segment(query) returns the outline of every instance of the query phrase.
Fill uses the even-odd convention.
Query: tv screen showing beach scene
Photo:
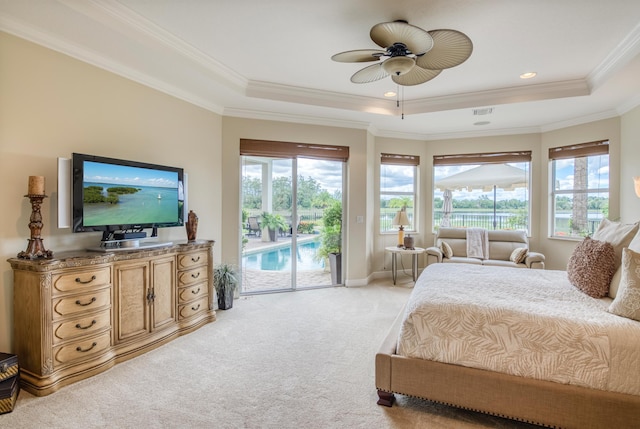
[[[82,195],[83,227],[92,227],[114,225],[154,225],[181,224],[181,212],[184,199],[181,179],[178,172],[171,169],[162,169],[146,168],[85,160],[83,164]]]

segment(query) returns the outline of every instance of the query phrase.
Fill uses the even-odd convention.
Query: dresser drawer
[[[192,268],[197,266],[206,265],[208,260],[208,253],[205,249],[204,251],[195,252],[187,254],[183,254],[178,256],[178,269],[180,270]]]
[[[103,268],[84,270],[79,270],[72,273],[56,275],[53,279],[53,289],[52,291],[54,295],[62,293],[66,293],[75,291],[79,289],[89,287],[93,288],[111,284],[111,271],[109,267],[103,267]]]
[[[202,297],[202,298],[188,304],[180,305],[179,308],[179,319],[184,319],[190,317],[203,311],[207,309],[207,297]]]
[[[53,300],[53,319],[57,320],[70,315],[74,315],[79,313],[92,311],[109,307],[111,303],[111,292],[110,288],[104,289],[83,294]]]
[[[181,287],[192,285],[196,283],[202,282],[207,280],[207,266],[203,267],[200,267],[185,271],[178,272],[178,286]]]
[[[193,300],[199,298],[207,296],[208,293],[207,288],[207,283],[200,283],[195,285],[183,288],[179,290],[179,303],[182,304]]]
[[[77,361],[91,358],[109,349],[111,341],[111,332],[106,332],[101,335],[86,339],[79,340],[62,346],[54,347],[53,351],[54,361],[54,367],[56,367]]]
[[[53,343],[58,344],[64,341],[83,336],[95,335],[97,333],[111,328],[111,312],[109,308],[93,315],[75,318],[67,321],[56,323],[53,326]]]

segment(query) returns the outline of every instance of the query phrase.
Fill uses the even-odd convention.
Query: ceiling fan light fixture
[[[415,59],[405,56],[396,56],[385,60],[382,64],[383,69],[390,75],[400,76],[405,74],[411,70],[415,65]]]

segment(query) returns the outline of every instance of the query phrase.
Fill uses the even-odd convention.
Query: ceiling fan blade
[[[368,83],[376,81],[384,78],[389,75],[382,67],[382,63],[371,65],[366,67],[353,74],[351,78],[351,82],[356,83]]]
[[[428,51],[432,48],[434,43],[430,34],[426,31],[418,27],[409,24],[403,21],[395,21],[393,22],[380,23],[373,26],[370,32],[370,37],[375,43],[384,48],[389,47],[398,42],[403,43],[413,53],[417,55],[422,54]]]
[[[434,45],[432,49],[423,55],[419,56],[416,60],[417,65],[425,69],[436,70],[440,70],[456,66],[467,60],[470,56],[473,50],[473,45],[470,39],[465,34],[455,30],[448,30],[433,30],[429,32],[434,41]]]
[[[392,80],[396,83],[400,85],[407,86],[411,86],[420,84],[428,81],[434,78],[440,74],[442,70],[432,70],[426,69],[419,67],[413,67],[410,71],[400,76],[392,75]]]
[[[332,56],[331,59],[338,62],[343,62],[352,63],[361,62],[378,61],[380,58],[380,56],[385,54],[385,51],[380,50],[368,49],[363,49],[359,50],[354,50],[338,53]]]

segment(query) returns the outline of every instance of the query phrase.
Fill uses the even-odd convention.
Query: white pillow
[[[441,241],[440,245],[440,249],[445,257],[447,258],[451,258],[453,255],[453,251],[450,245],[444,241]]]
[[[616,298],[621,278],[622,267],[618,267],[611,282],[609,292],[609,297]],[[629,249],[640,253],[640,232],[638,232],[631,241],[628,246]]]
[[[528,248],[522,247],[514,249],[510,256],[510,261],[518,264],[524,262],[528,253]]]
[[[600,224],[597,230],[591,238],[597,240],[608,242],[614,247],[615,259],[615,268],[619,267],[621,263],[622,249],[629,246],[630,243],[638,231],[638,223],[630,224],[623,224],[619,222],[614,222],[604,218]]]
[[[608,311],[616,315],[639,321],[640,321],[640,253],[624,248],[622,255],[622,269],[620,287],[616,297],[610,305]]]

